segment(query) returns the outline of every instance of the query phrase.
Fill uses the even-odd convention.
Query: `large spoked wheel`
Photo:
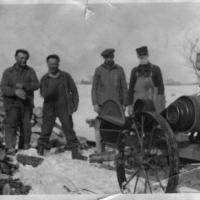
[[[177,146],[173,131],[163,117],[156,113],[146,112],[135,113],[135,115],[133,118],[131,131],[124,132],[119,135],[117,147],[119,152],[116,158],[116,166],[117,176],[120,188],[122,193],[158,193],[162,192],[169,193],[176,192],[176,187],[178,183],[179,163]]]

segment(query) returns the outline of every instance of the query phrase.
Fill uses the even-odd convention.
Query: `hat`
[[[141,56],[148,56],[149,55],[147,46],[143,46],[136,49],[136,50],[138,57]]]
[[[110,49],[105,49],[101,54],[101,56],[105,58],[112,57],[114,55],[115,49],[109,48]]]

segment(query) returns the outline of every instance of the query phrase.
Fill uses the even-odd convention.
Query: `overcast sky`
[[[0,59],[1,63],[0,74],[7,67],[12,65],[14,61],[13,56],[16,48],[27,48],[31,55],[29,64],[35,68],[40,78],[46,71],[45,59],[48,54],[53,53],[59,54],[61,58],[61,68],[71,73],[76,80],[80,80],[92,75],[96,67],[102,63],[102,59],[100,55],[101,51],[111,47],[116,49],[116,62],[124,67],[128,81],[132,68],[138,64],[135,49],[142,45],[148,45],[150,52],[150,58],[153,63],[159,65],[163,71],[164,79],[172,78],[182,82],[195,82],[195,77],[191,68],[185,64],[185,60],[181,53],[183,45],[186,39],[200,37],[200,3],[146,3],[141,4],[137,3],[115,4],[89,4],[89,9],[93,14],[86,20],[84,14],[85,8],[84,4],[78,3],[71,3],[73,4],[47,5],[0,5]]]

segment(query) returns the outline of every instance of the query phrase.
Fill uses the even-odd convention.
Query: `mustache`
[[[106,64],[114,64],[114,61],[112,60],[108,61],[106,61]]]

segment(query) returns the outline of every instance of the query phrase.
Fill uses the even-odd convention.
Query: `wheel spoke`
[[[147,163],[148,166],[154,171],[155,171],[157,181],[159,182],[160,186],[161,187],[164,192],[165,190],[165,188],[162,184],[159,178],[157,168],[153,167],[151,164]]]
[[[148,163],[153,159],[155,159],[155,156],[145,162],[143,163],[152,169],[155,170],[155,168],[152,164]],[[160,167],[161,171],[163,171],[166,176],[167,176],[168,178],[169,174],[164,168],[165,167]],[[154,160],[154,162],[155,162],[155,161]]]
[[[168,176],[170,174],[163,168],[165,167],[161,167],[161,169],[165,174],[166,175]]]
[[[159,183],[161,188],[162,188],[163,191],[165,191],[165,189],[160,180],[158,175],[158,171],[155,169],[156,174],[156,178]]]
[[[135,194],[137,186],[140,174],[140,171],[138,175],[137,173],[136,184],[135,182],[134,192]]]
[[[151,151],[155,145],[155,141],[154,139],[153,141],[154,135],[155,137],[154,132],[156,128],[157,124],[155,124],[150,132],[150,141],[148,147],[148,152],[145,154],[148,155],[152,152]]]
[[[148,192],[147,191],[147,179],[145,177],[145,184],[144,193]]]
[[[143,152],[144,150],[143,146],[144,146],[143,142],[144,132],[144,117],[142,114],[141,119],[141,123],[140,121],[141,126],[141,128],[140,126],[141,131],[139,131],[137,126],[135,123],[134,126],[135,130],[138,138],[138,140],[140,144],[140,151]]]
[[[142,147],[142,138],[141,138],[137,127],[135,123],[134,126],[136,133],[140,146],[141,149]]]
[[[151,151],[153,148],[155,144],[155,141],[153,141],[153,134],[150,135],[152,135],[151,138],[149,145],[148,151],[145,153],[148,157],[150,155]]]
[[[149,180],[148,171],[146,172],[148,180],[147,178],[147,180],[151,194],[152,192],[151,184]]]
[[[167,177],[169,175],[168,172],[164,169],[165,168],[160,166],[160,168],[165,174]],[[153,158],[155,163],[158,163],[155,161],[155,157]]]
[[[145,151],[144,150],[143,146],[144,146],[143,142],[144,132],[144,117],[142,114],[141,119],[141,144],[142,144],[141,148],[141,152]]]
[[[120,188],[125,190],[133,186],[130,192],[135,193],[142,192],[151,193],[160,191],[169,192],[173,191],[173,189],[177,184],[177,179],[179,178],[174,178],[174,174],[177,173],[178,175],[178,162],[175,163],[176,158],[178,161],[177,155],[172,153],[171,149],[176,149],[173,132],[165,120],[159,114],[146,112],[143,112],[134,114],[132,125],[132,129],[136,134],[129,138],[129,133],[123,134],[126,140],[122,141],[120,137],[118,142],[118,147],[122,159],[123,158],[121,167],[117,169],[118,183],[119,181]],[[165,156],[170,156],[175,159],[170,159],[168,163]],[[173,177],[174,181],[169,181],[169,175]],[[140,181],[143,185],[141,192],[140,190]],[[130,151],[132,146],[136,151],[134,152]],[[173,169],[170,168],[171,164],[175,165]]]
[[[150,184],[148,173],[143,167],[143,171],[145,176],[145,182],[146,180],[149,187],[150,192],[152,193],[151,182]]]
[[[133,173],[129,179],[128,178],[128,182],[127,180],[124,186],[125,187],[129,184],[132,179],[136,176],[139,170],[139,169],[134,173]]]

